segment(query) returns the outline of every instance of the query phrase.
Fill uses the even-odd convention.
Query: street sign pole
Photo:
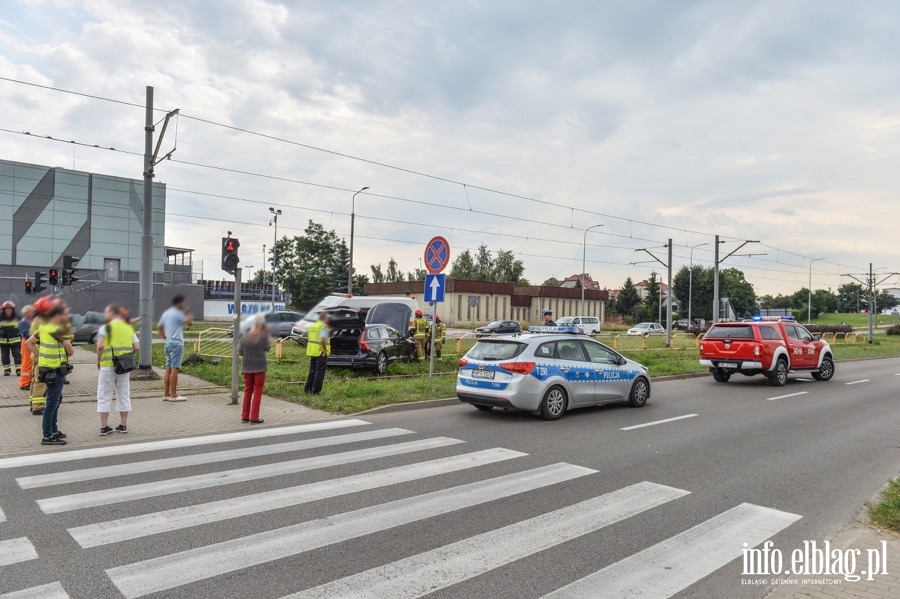
[[[238,351],[241,337],[240,323],[241,311],[241,268],[237,268],[233,273],[235,278],[234,301],[233,336],[232,361],[231,384],[231,400],[230,405],[237,405],[238,401],[240,374]]]
[[[435,351],[434,347],[435,339],[436,319],[437,311],[437,302],[433,302],[432,305],[431,340],[430,349],[429,382],[429,386],[433,386],[434,358]]]
[[[446,288],[446,277],[442,273],[449,263],[450,257],[450,247],[448,242],[444,237],[436,236],[430,240],[426,246],[424,257],[424,264],[427,271],[424,293],[426,299],[432,306],[432,317],[430,341],[429,380],[429,386],[433,386],[434,362],[434,347],[436,330],[437,304],[444,301],[444,296]]]

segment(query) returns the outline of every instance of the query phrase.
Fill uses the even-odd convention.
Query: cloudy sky
[[[835,288],[873,263],[882,272],[900,271],[897,217],[900,137],[900,6],[893,2],[772,1],[766,2],[456,0],[290,1],[3,0],[0,15],[0,76],[142,105],[147,84],[155,87],[156,107],[183,112],[162,146],[178,145],[172,160],[158,166],[157,180],[168,184],[166,245],[193,248],[206,278],[219,278],[218,239],[229,229],[242,240],[243,264],[261,267],[263,244],[271,245],[268,207],[280,208],[279,235],[299,233],[311,218],[348,237],[352,191],[369,186],[356,200],[356,269],[395,257],[405,271],[417,267],[428,238],[445,235],[455,252],[483,244],[518,253],[532,282],[580,272],[584,228],[602,223],[587,235],[587,271],[605,287],[618,288],[627,275],[643,280],[654,267],[643,247],[664,258],[663,244],[672,237],[675,269],[688,262],[691,245],[695,263],[712,264],[713,235],[721,234],[725,254],[745,240],[757,240],[723,264],[741,268],[760,293],[790,292],[807,285],[811,257],[814,288]],[[144,110],[0,80],[0,128],[142,153]],[[141,157],[0,132],[0,158],[140,178]]]

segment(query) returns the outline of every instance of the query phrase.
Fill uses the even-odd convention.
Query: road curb
[[[421,409],[440,407],[461,404],[457,398],[443,398],[445,399],[430,400],[418,402],[404,402],[380,406],[363,411],[350,414],[344,414],[341,416],[352,416],[393,412],[398,412]]]

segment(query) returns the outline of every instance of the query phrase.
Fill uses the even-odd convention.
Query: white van
[[[370,308],[380,303],[391,302],[407,305],[413,313],[419,308],[416,298],[410,297],[370,296],[356,296],[335,293],[325,297],[310,310],[306,314],[303,319],[296,323],[292,330],[292,335],[304,337],[310,325],[317,321],[321,310],[340,306],[355,308]]]
[[[600,332],[601,326],[599,318],[587,316],[571,316],[569,317],[562,317],[556,320],[558,325],[572,325],[577,327],[583,334],[590,335],[596,334]]]

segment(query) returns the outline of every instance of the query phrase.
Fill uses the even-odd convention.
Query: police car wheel
[[[642,378],[638,378],[633,385],[630,393],[628,402],[631,407],[643,407],[646,403],[650,394],[650,390],[648,382]]]
[[[493,406],[483,405],[474,405],[475,408],[481,411],[491,411],[493,408]]]
[[[567,398],[565,390],[559,386],[553,386],[545,392],[540,407],[540,414],[543,419],[548,420],[556,420],[560,418],[565,414],[567,405]]]

